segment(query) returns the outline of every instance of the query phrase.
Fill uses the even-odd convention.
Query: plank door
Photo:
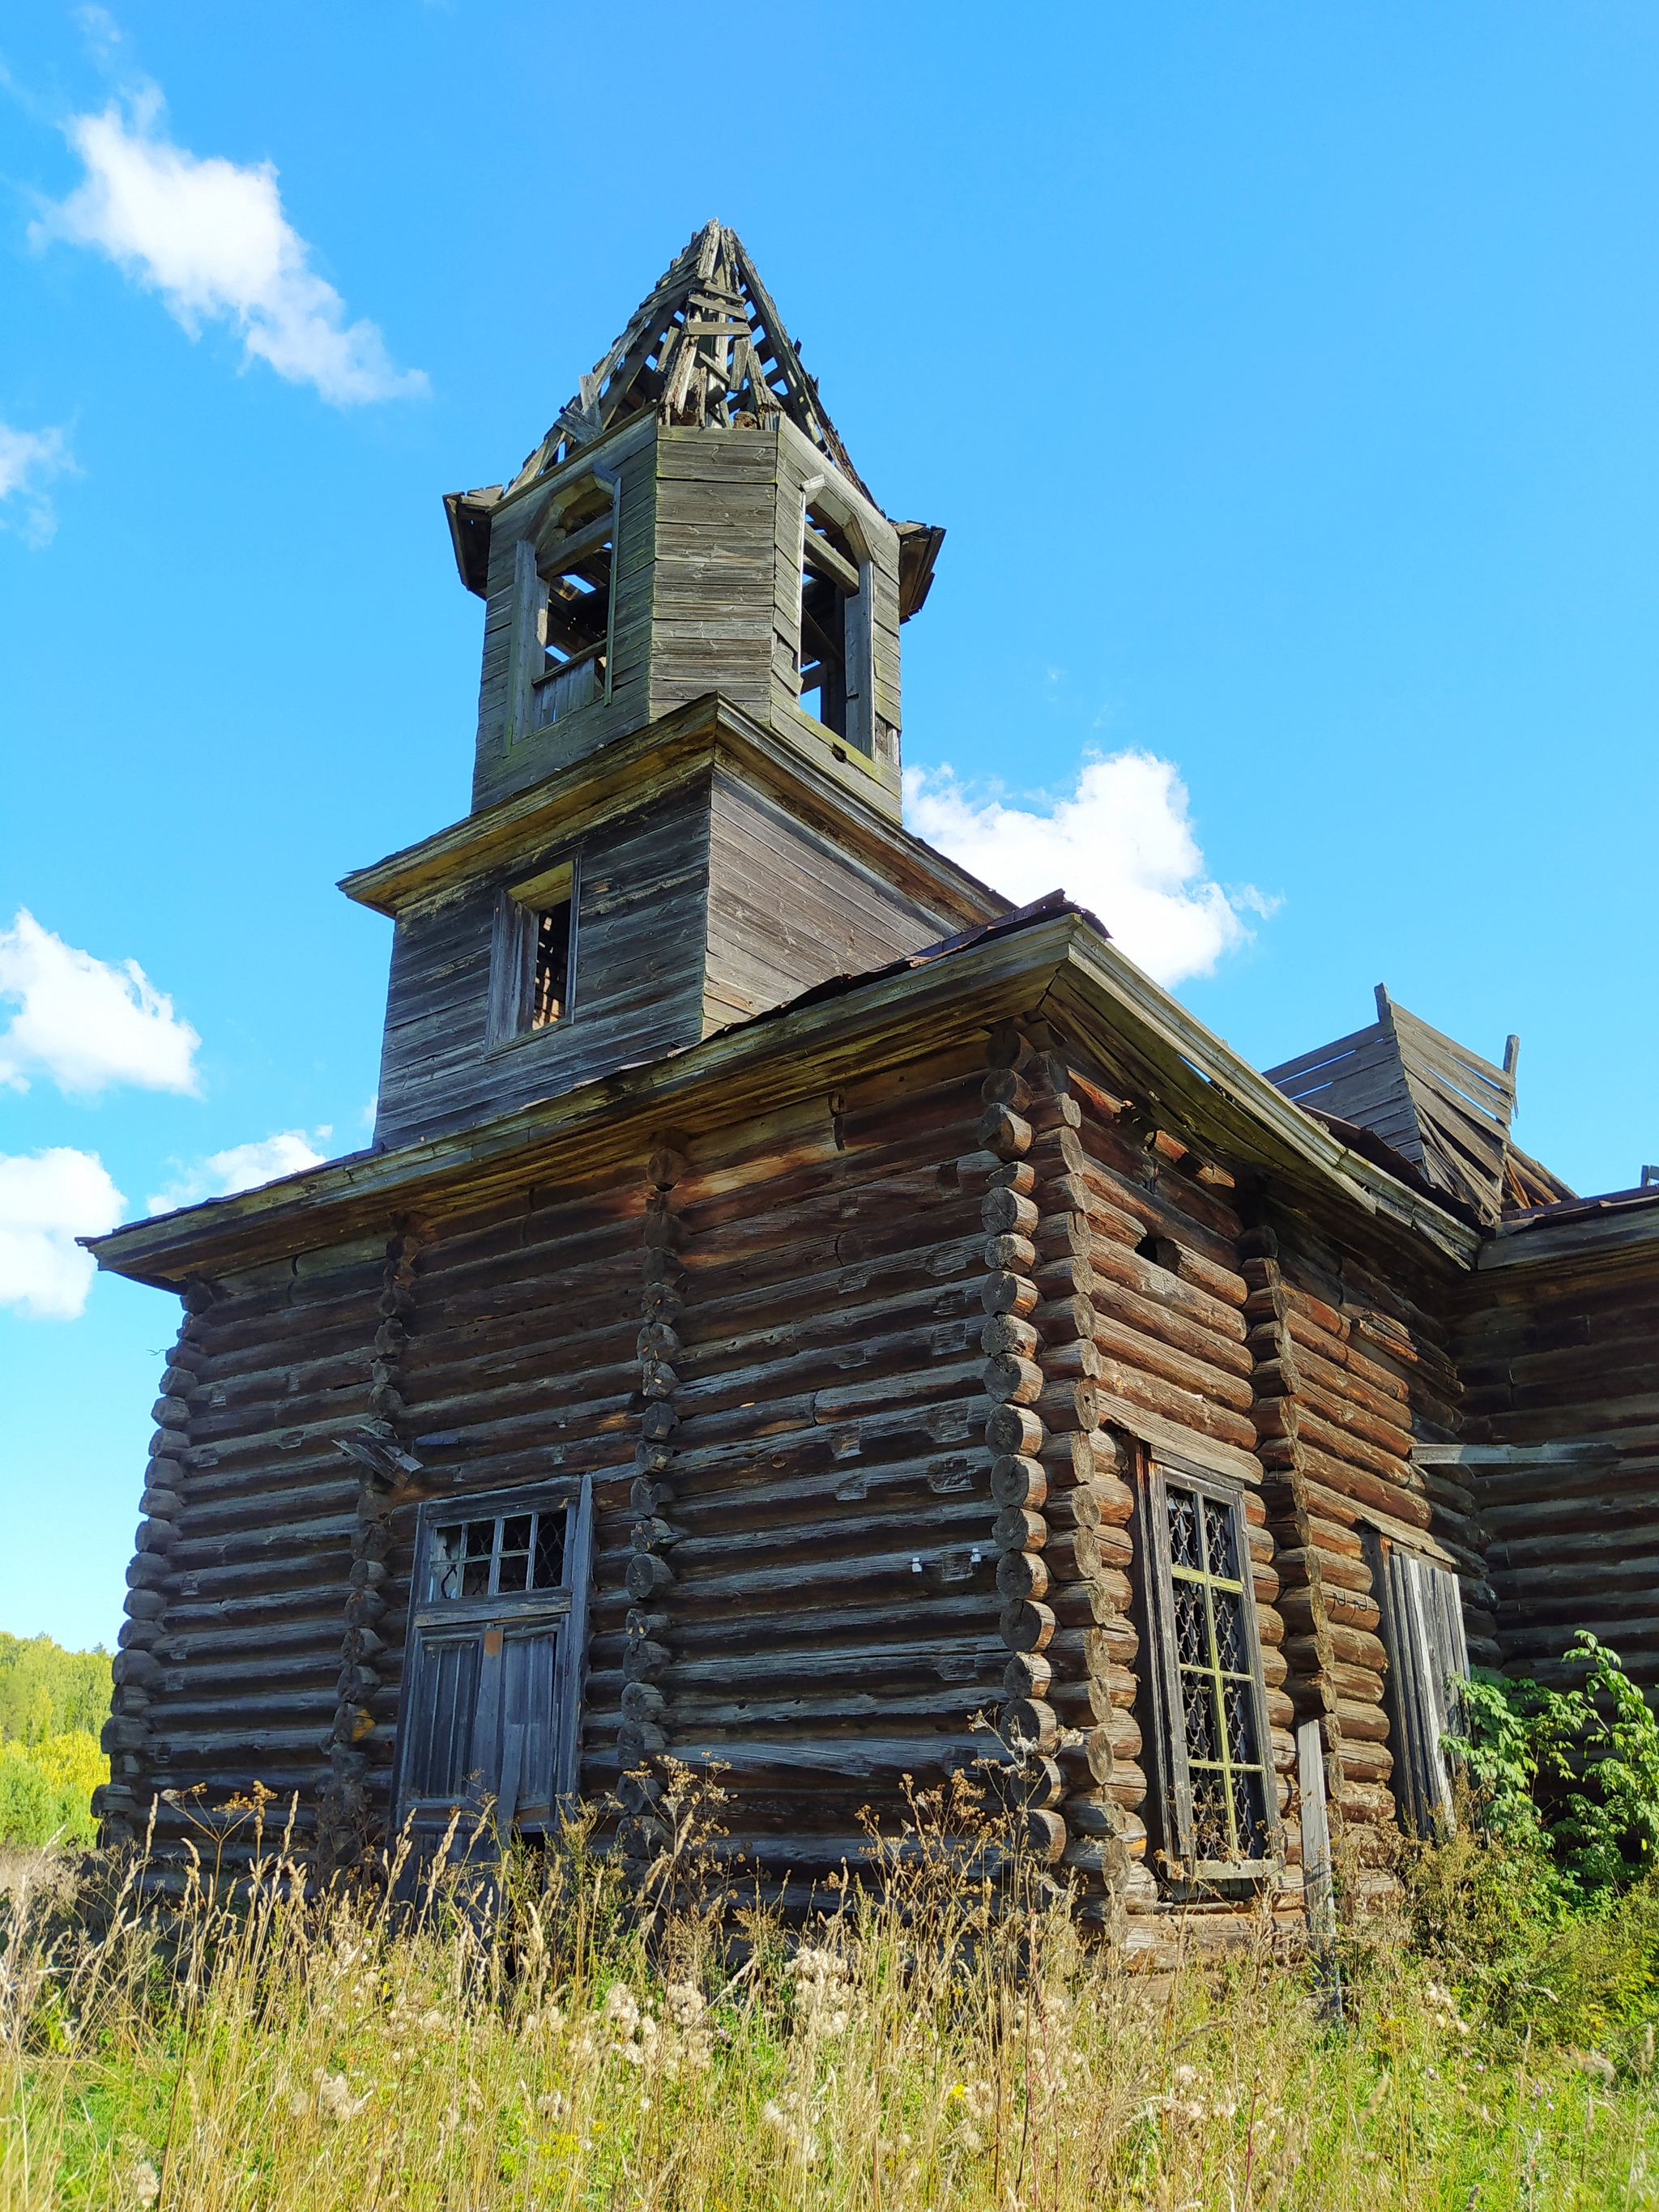
[[[554,1829],[577,1784],[592,1548],[592,1485],[586,1480],[423,1505],[419,1521],[398,1742],[396,1820],[421,1832],[442,1831],[458,1807],[465,1817],[490,1811],[497,1834]]]

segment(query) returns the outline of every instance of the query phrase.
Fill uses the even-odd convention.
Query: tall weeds
[[[841,2208],[903,2212],[960,2208],[1547,2208],[1650,2205],[1659,2192],[1659,2120],[1649,2078],[1651,2037],[1604,2052],[1542,2045],[1474,2012],[1392,1928],[1349,1943],[1346,2018],[1336,2025],[1310,1979],[1276,1959],[1267,1928],[1223,1967],[1189,1955],[1158,1980],[1126,1973],[1039,1872],[1000,1858],[991,1821],[963,1851],[963,1805],[919,1796],[905,1825],[803,1911],[727,1861],[690,1784],[670,1773],[659,1801],[665,1844],[645,1896],[627,1895],[583,1819],[549,1855],[478,1859],[485,1838],[457,1832],[441,1875],[392,1854],[371,1881],[318,1890],[266,1807],[243,1805],[210,1819],[170,1892],[142,1855],[110,1892],[94,1870],[73,1897],[14,1878],[0,1977],[0,2207],[158,2206],[165,2212],[350,2208]]]

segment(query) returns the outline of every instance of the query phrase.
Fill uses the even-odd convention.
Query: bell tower
[[[848,787],[897,819],[900,741],[900,626],[925,601],[944,531],[886,517],[857,471],[749,255],[733,232],[711,222],[677,258],[508,485],[453,495],[446,501],[462,580],[486,602],[474,805],[486,805],[716,688],[822,767],[848,767]]]
[[[450,495],[444,501],[460,578],[485,605],[471,812],[466,821],[345,881],[348,894],[397,917],[376,1143],[396,1143],[454,1129],[688,1044],[836,975],[872,969],[1003,910],[1005,901],[902,830],[900,627],[927,599],[944,531],[884,514],[858,472],[741,240],[712,222],[678,256],[509,483]]]

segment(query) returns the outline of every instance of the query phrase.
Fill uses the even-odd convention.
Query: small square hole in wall
[[[576,866],[573,860],[503,890],[497,899],[490,976],[489,1043],[494,1046],[556,1027],[571,1018],[575,975]]]

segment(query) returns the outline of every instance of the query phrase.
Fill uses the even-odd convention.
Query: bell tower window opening
[[[515,546],[509,686],[511,741],[515,741],[610,695],[613,623],[612,594],[618,521],[619,486],[608,477],[592,473],[562,490],[536,536],[521,538]]]
[[[582,518],[586,507],[563,517],[564,529],[541,552],[538,567],[544,591],[541,618],[542,666],[532,678],[538,725],[555,721],[581,706],[608,696],[616,532],[614,494],[595,483],[592,489],[604,502],[597,514]]]
[[[870,624],[871,563],[850,529],[809,486],[804,504],[799,607],[799,690],[802,707],[839,738],[867,755],[874,750],[871,712],[873,685]]]

